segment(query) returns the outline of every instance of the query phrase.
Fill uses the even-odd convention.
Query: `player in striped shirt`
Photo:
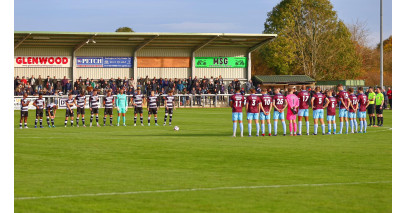
[[[157,110],[158,112],[157,103],[157,96],[155,96],[154,91],[151,91],[151,95],[148,98],[148,126],[150,126],[150,120],[151,114],[154,114],[155,124],[157,126],[158,126],[157,119]]]
[[[169,114],[169,126],[171,126],[172,117],[174,108],[174,101],[175,97],[173,95],[173,90],[171,90],[168,92],[168,96],[165,99],[165,111],[164,126],[166,125],[166,122],[168,114]]]
[[[259,115],[261,122],[262,136],[265,136],[265,121],[267,122],[268,126],[268,132],[270,137],[271,135],[271,120],[270,122],[271,117],[270,113],[272,108],[272,98],[271,96],[267,94],[267,89],[263,88],[261,92],[262,94],[261,99],[260,97],[261,102],[260,107],[260,117]]]
[[[230,99],[230,106],[232,107],[232,111],[233,131],[233,137],[237,136],[236,135],[237,126],[237,122],[239,122],[241,137],[243,137],[243,116],[242,109],[244,105],[244,103],[245,97],[241,94],[239,86],[236,86],[236,92]]]
[[[358,125],[356,120],[357,116],[356,115],[358,108],[358,99],[356,95],[354,95],[354,90],[353,88],[349,88],[348,90],[349,94],[349,112],[348,116],[350,120],[351,132],[352,133],[354,133],[354,127],[355,129],[355,133],[359,132],[358,131]]]
[[[366,112],[370,102],[369,103],[368,97],[364,94],[363,89],[364,88],[360,87],[358,89],[358,104],[359,102],[358,116],[360,124],[360,129],[359,133],[363,133],[363,129],[365,134],[366,133],[367,127]]]
[[[113,126],[113,114],[114,98],[111,94],[111,91],[108,91],[106,96],[103,101],[103,105],[105,106],[103,122],[105,127],[106,123],[106,119],[109,114],[110,120],[110,126]]]
[[[143,103],[144,99],[145,99],[143,94],[142,94],[140,86],[139,88],[138,86],[137,91],[133,96],[131,101],[130,101],[134,106],[134,126],[136,126],[137,120],[137,114],[140,114],[140,122],[142,127],[143,125]]]
[[[86,97],[84,91],[81,91],[80,95],[76,96],[75,98],[77,110],[77,114],[76,121],[77,127],[79,127],[79,114],[81,115],[82,119],[82,123],[83,127],[87,127],[85,125],[85,113]]]
[[[54,123],[54,119],[56,114],[56,109],[58,108],[56,104],[52,102],[51,102],[47,105],[46,109],[47,123],[49,128],[51,127],[49,119],[51,118],[52,127],[55,127]]]
[[[69,94],[68,99],[67,101],[66,99],[66,105],[65,122],[65,127],[67,126],[67,122],[69,117],[71,118],[71,127],[73,127],[74,114],[73,110],[73,106],[76,104],[74,99],[72,98],[72,94]]]
[[[318,125],[318,121],[319,119],[322,127],[322,132],[323,136],[325,133],[324,114],[324,109],[325,107],[324,102],[326,97],[321,93],[319,92],[321,91],[320,87],[316,87],[315,90],[316,94],[312,97],[311,101],[311,105],[313,109],[314,129],[314,134],[312,135],[317,135]]]
[[[45,100],[44,100],[42,95],[40,92],[39,97],[39,98],[35,100],[33,104],[36,108],[36,115],[35,124],[35,128],[37,128],[38,118],[40,122],[40,128],[43,128],[42,122],[43,116],[43,112],[45,105]]]
[[[90,125],[88,126],[92,127],[92,123],[94,115],[96,116],[96,123],[97,127],[100,127],[99,122],[99,116],[98,118],[99,112],[99,97],[97,93],[97,90],[93,90],[93,92],[91,96],[89,98],[89,106],[91,114],[90,121]]]
[[[21,110],[20,125],[20,129],[22,129],[22,123],[24,120],[24,128],[28,128],[27,124],[28,112],[28,106],[30,102],[27,98],[28,96],[28,94],[26,93],[23,94],[23,99],[21,99]]]

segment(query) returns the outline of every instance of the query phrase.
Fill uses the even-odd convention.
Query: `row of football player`
[[[113,108],[118,109],[117,126],[119,126],[121,116],[123,119],[123,126],[125,126],[126,119],[125,115],[128,110],[128,105],[127,96],[122,89],[115,99],[109,91],[103,102],[104,107],[105,105],[103,122],[105,127],[107,117],[110,117],[110,126],[112,126],[113,120]],[[74,120],[74,114],[73,107],[77,106],[76,117],[76,126],[79,127],[79,120],[81,116],[82,127],[86,127],[85,122],[85,112],[86,98],[84,92],[74,98],[73,98],[71,93],[66,101],[65,126],[66,127],[70,117],[71,122],[71,126],[73,126]],[[55,127],[54,122],[57,106],[55,103],[49,103],[45,108],[45,101],[42,96],[42,94],[40,94],[33,104],[36,108],[35,128],[37,128],[38,120],[40,124],[40,128],[43,128],[42,123],[44,108],[46,113],[48,127]],[[143,109],[142,104],[145,98],[140,91],[132,97],[130,101],[134,107],[134,126],[136,126],[137,120],[137,114],[139,114],[141,126],[143,126]],[[93,118],[95,117],[97,126],[99,127],[99,97],[96,90],[89,98],[89,105],[91,114],[90,119],[90,127],[92,126]],[[156,97],[153,91],[147,99],[148,121],[148,126],[150,126],[151,115],[154,115],[155,125],[158,126],[157,115],[158,110],[157,105],[157,95]],[[174,109],[173,104],[174,98],[173,91],[169,91],[168,96],[165,97],[165,111],[164,126],[165,126],[169,114],[169,125],[171,125],[173,112]],[[22,124],[24,121],[24,128],[28,128],[27,124],[28,112],[28,106],[30,102],[25,93],[22,100],[21,98],[21,109],[20,128],[22,128]]]
[[[313,108],[314,130],[313,135],[317,135],[319,122],[320,121],[323,136],[325,133],[324,110],[327,107],[327,112],[328,134],[342,134],[345,120],[346,126],[346,135],[349,131],[349,126],[348,117],[351,125],[351,133],[366,133],[367,129],[366,110],[369,105],[369,101],[362,88],[358,88],[358,95],[354,95],[354,91],[351,87],[348,91],[343,90],[343,85],[338,85],[337,88],[339,92],[335,98],[332,94],[333,90],[328,90],[327,97],[323,94],[319,92],[322,90],[318,87],[314,88],[316,92],[312,97],[304,85],[301,91],[295,96],[293,88],[289,88],[287,96],[282,95],[279,88],[275,88],[275,95],[272,97],[266,93],[266,89],[262,90],[262,96],[255,95],[255,90],[250,90],[250,95],[246,99],[241,93],[237,87],[237,93],[231,97],[230,106],[232,107],[233,137],[236,137],[237,123],[239,123],[241,135],[243,138],[243,116],[242,109],[246,100],[245,108],[247,113],[248,129],[248,136],[251,136],[252,126],[253,120],[256,125],[256,136],[259,136],[260,129],[258,120],[261,120],[262,136],[265,136],[265,121],[268,125],[268,135],[272,136],[271,117],[271,109],[274,108],[273,116],[274,124],[274,132],[273,136],[277,136],[277,126],[279,119],[283,127],[283,135],[286,136],[286,128],[284,111],[287,107],[287,114],[286,118],[289,122],[290,136],[302,135],[302,117],[306,122],[307,135],[309,135],[309,107]],[[340,131],[336,133],[336,108],[341,102],[339,111],[340,127]],[[382,114],[382,107],[379,107],[380,111],[377,107],[378,119]],[[299,131],[297,132],[296,118],[298,114]],[[360,131],[358,132],[357,116],[359,118],[360,126]]]

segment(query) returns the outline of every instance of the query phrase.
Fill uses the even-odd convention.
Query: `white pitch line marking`
[[[309,184],[303,184],[281,185],[274,185],[252,186],[235,186],[225,187],[205,188],[201,188],[179,189],[159,190],[145,191],[120,192],[101,193],[87,194],[65,195],[44,196],[30,197],[15,197],[14,200],[23,200],[46,199],[64,198],[83,197],[105,196],[114,195],[120,195],[143,194],[159,193],[180,192],[204,191],[226,190],[239,189],[250,189],[273,188],[296,187],[328,186],[341,185],[350,185],[371,184],[390,183],[393,181],[377,181],[373,182],[360,182],[338,183],[331,183]]]

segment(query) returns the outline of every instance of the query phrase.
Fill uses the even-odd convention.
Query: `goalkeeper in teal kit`
[[[123,126],[127,126],[125,124],[125,114],[127,110],[128,106],[128,103],[126,94],[122,94],[124,93],[124,91],[123,89],[120,90],[120,94],[117,95],[116,102],[116,106],[118,110],[117,125],[119,127],[120,119],[121,114],[123,117]]]

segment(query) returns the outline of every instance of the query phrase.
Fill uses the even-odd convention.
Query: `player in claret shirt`
[[[339,84],[337,87],[337,88],[339,92],[337,96],[337,98],[340,103],[339,115],[340,121],[340,132],[337,134],[342,134],[342,132],[344,124],[344,119],[346,122],[346,134],[348,134],[349,127],[348,123],[348,119],[349,101],[349,97],[348,93],[344,90],[343,89],[343,85]]]
[[[278,120],[282,120],[281,121],[283,128],[283,136],[286,136],[286,126],[284,118],[284,111],[287,106],[286,98],[280,93],[280,88],[276,88],[275,90],[275,94],[273,98],[274,114],[273,113],[274,125],[274,136],[277,136],[277,128]]]
[[[271,96],[267,94],[267,90],[266,89],[262,89],[261,93],[262,93],[261,99],[260,110],[260,118],[261,122],[262,136],[265,136],[265,121],[267,122],[268,126],[268,131],[270,137],[271,135],[271,128],[272,130],[271,123],[271,117],[270,113],[272,108],[272,98]]]
[[[337,99],[336,98],[332,96],[333,90],[329,90],[327,93],[328,97],[327,97],[325,106],[323,107],[327,108],[327,116],[328,128],[328,132],[327,134],[331,135],[331,124],[333,124],[333,134],[336,134],[336,124],[335,119],[337,103]]]
[[[318,125],[318,121],[319,119],[322,126],[322,132],[323,136],[325,133],[324,114],[324,107],[325,109],[324,102],[326,97],[321,93],[319,92],[321,91],[320,87],[316,87],[315,90],[316,94],[312,97],[311,102],[313,110],[314,128],[314,134],[312,135],[317,135]]]
[[[259,116],[259,105],[261,101],[259,96],[255,95],[255,89],[250,89],[250,96],[247,97],[246,109],[247,113],[248,127],[248,133],[249,133],[248,137],[251,137],[252,124],[252,120],[254,120],[256,124],[256,129],[257,131],[256,136],[259,136],[259,130],[260,132],[258,120]]]
[[[363,133],[363,129],[365,134],[367,129],[366,113],[369,103],[368,97],[364,94],[363,89],[364,88],[360,87],[358,89],[358,104],[359,102],[358,116],[360,123],[360,129],[359,133]]]
[[[298,94],[299,102],[298,122],[299,127],[299,131],[298,135],[301,135],[302,133],[302,117],[304,117],[306,122],[307,135],[309,135],[309,133],[310,125],[308,115],[309,117],[309,107],[310,95],[308,91],[306,91],[306,86],[304,85],[303,84],[302,89]]]
[[[239,122],[241,137],[243,137],[243,116],[242,109],[244,105],[245,97],[240,93],[240,89],[237,85],[236,89],[236,93],[230,98],[230,107],[232,107],[232,111],[233,131],[233,137],[236,137],[237,124],[237,120]]]
[[[358,125],[356,119],[356,113],[358,109],[358,99],[356,95],[354,95],[354,90],[353,88],[349,88],[348,90],[349,96],[349,112],[348,116],[350,120],[351,129],[351,133],[354,133],[354,127],[355,129],[355,134],[358,130]]]

